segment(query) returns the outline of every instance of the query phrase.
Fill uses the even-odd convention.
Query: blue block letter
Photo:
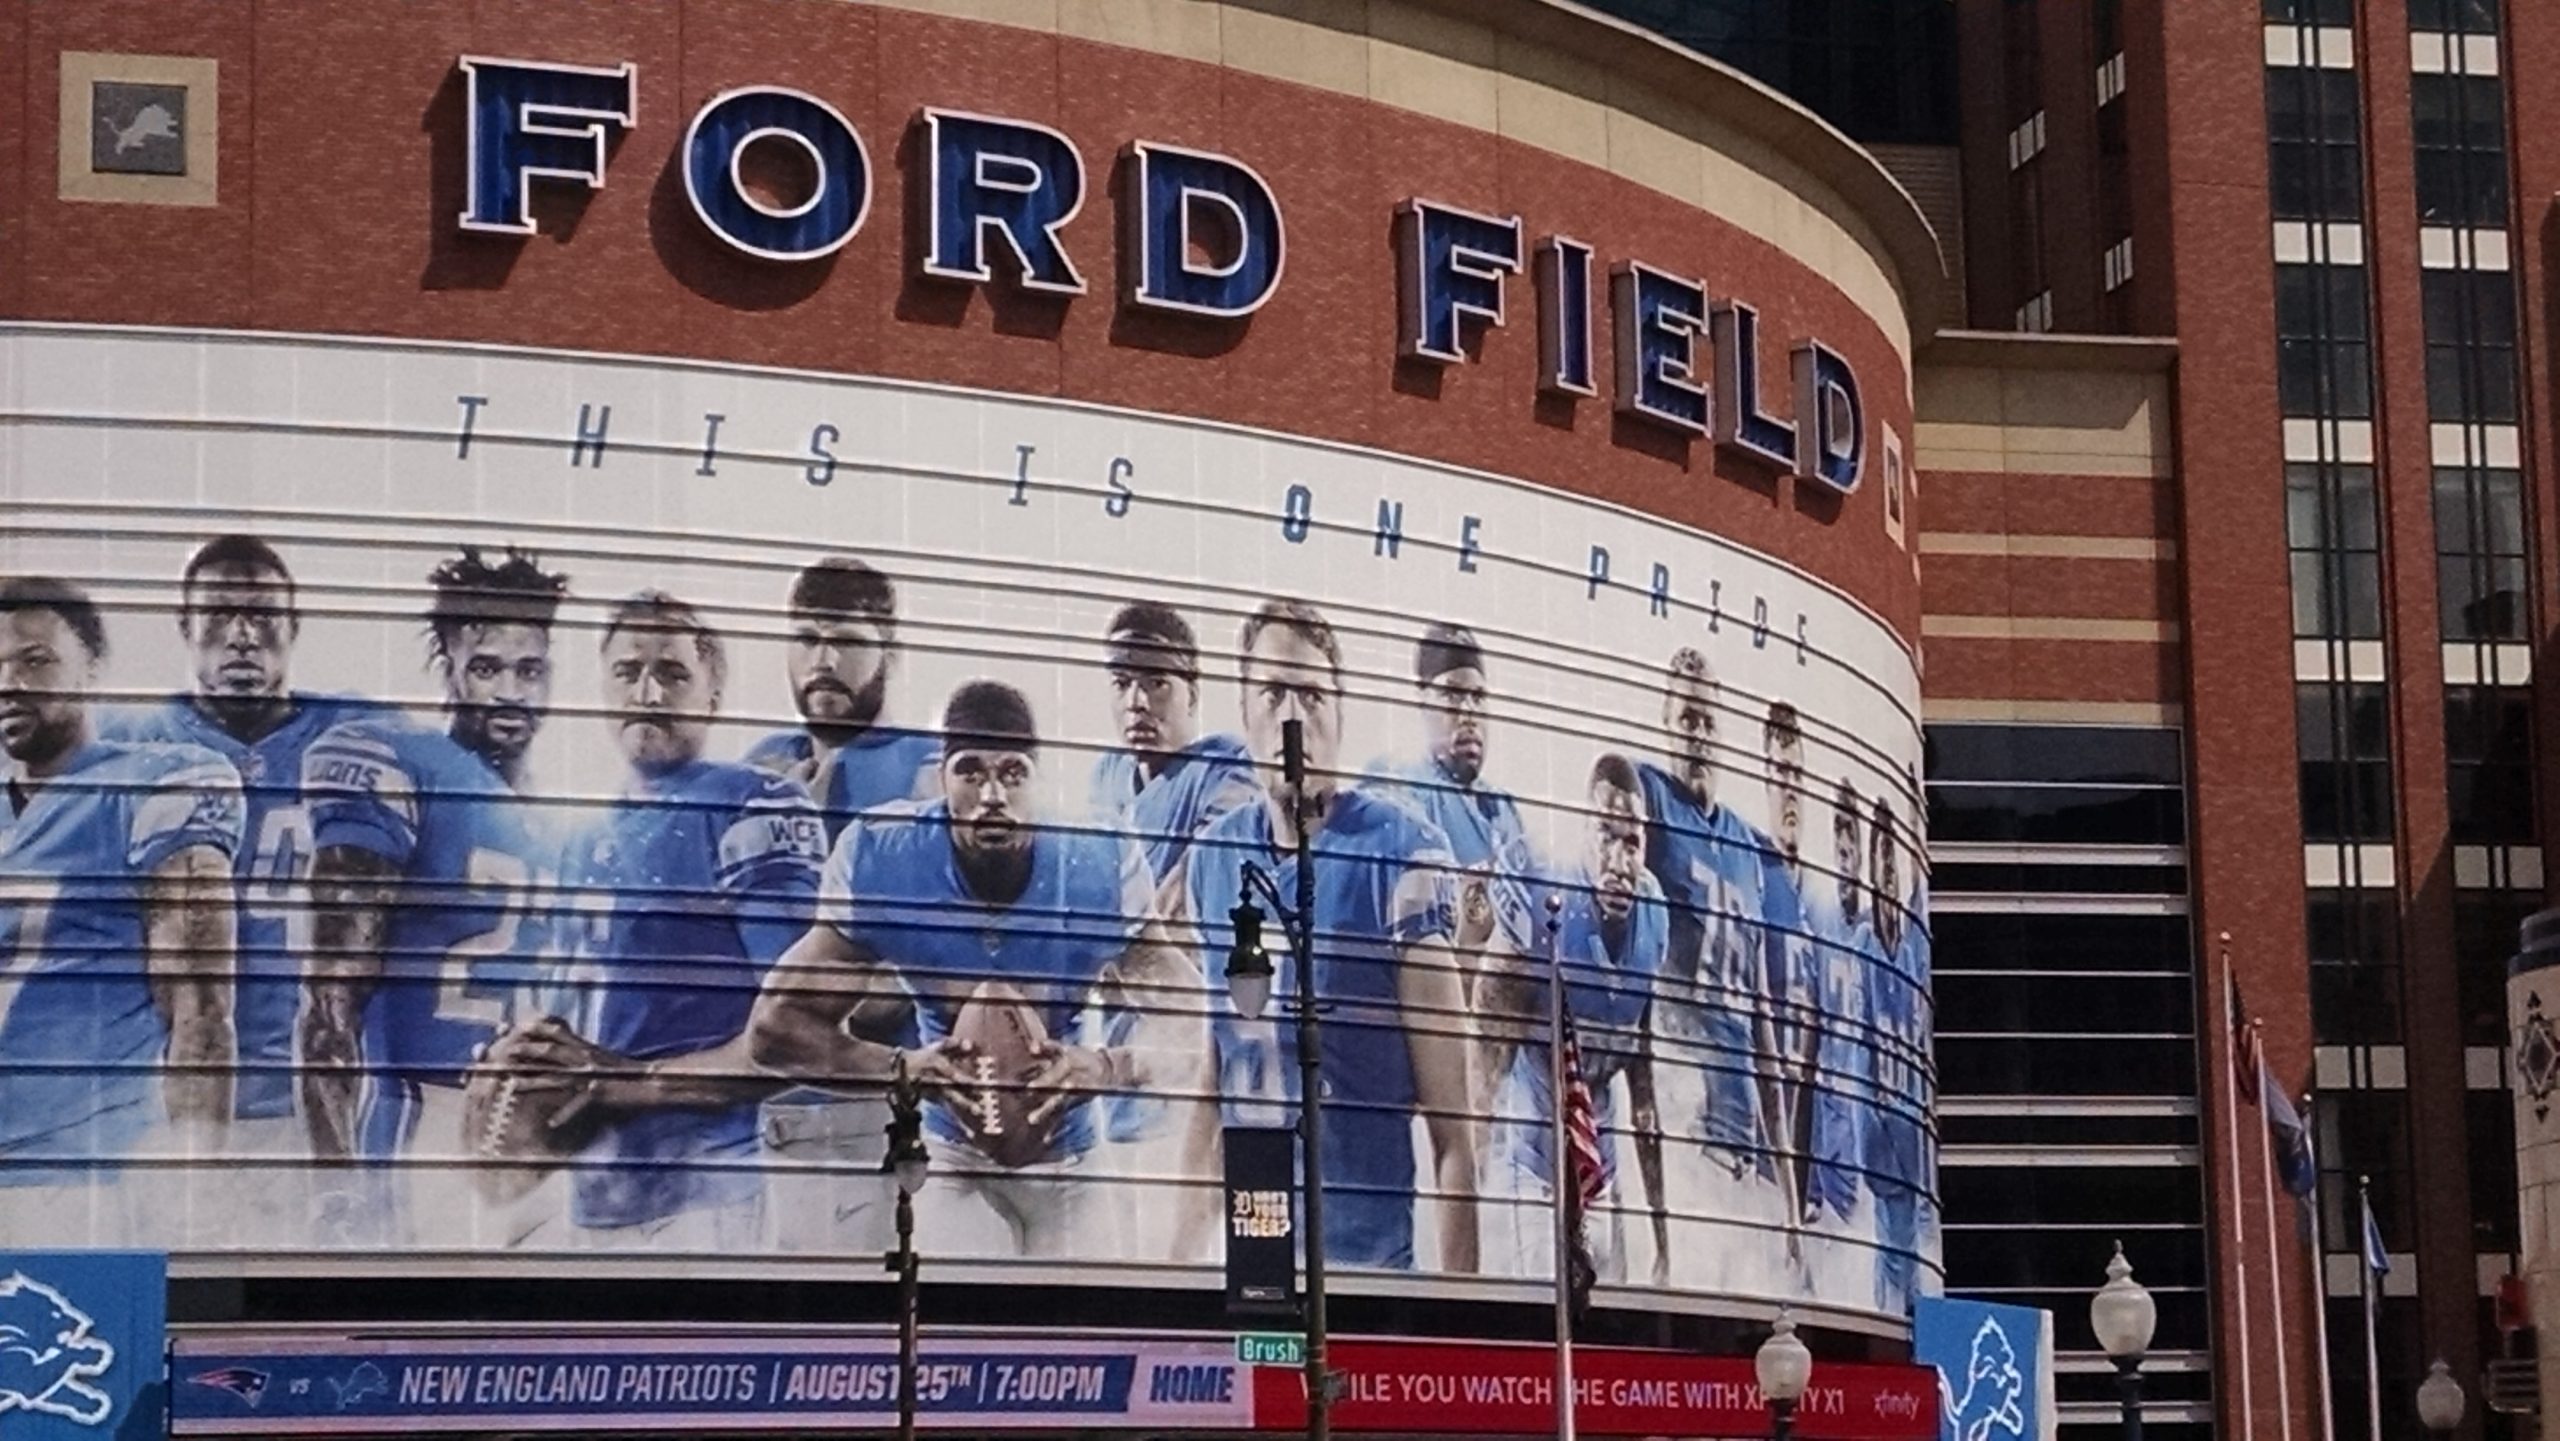
[[[1407,202],[1398,218],[1398,243],[1401,355],[1446,363],[1464,360],[1463,342],[1469,321],[1498,326],[1504,322],[1504,280],[1523,263],[1523,226],[1518,215],[1496,218],[1417,199]]]
[[[1057,232],[1080,211],[1086,177],[1079,152],[1063,134],[1035,123],[927,109],[922,114],[927,199],[924,274],[940,278],[982,283],[992,279],[990,235],[1004,242],[1024,289],[1072,295],[1085,293],[1085,284],[1064,250]]]
[[[850,122],[829,104],[801,92],[772,86],[731,90],[709,101],[694,117],[684,143],[683,164],[686,192],[696,215],[713,234],[738,251],[763,259],[798,262],[831,254],[853,238],[868,212],[871,184],[868,154]],[[807,198],[794,206],[773,206],[751,194],[742,182],[740,162],[748,147],[760,141],[773,141],[800,149],[812,167],[815,185]]]
[[[1613,277],[1618,410],[1698,435],[1709,433],[1709,390],[1696,379],[1696,342],[1708,325],[1707,294],[1703,285],[1632,261],[1621,266]]]
[[[1130,192],[1138,203],[1124,207],[1130,229],[1124,248],[1133,263],[1128,282],[1128,302],[1137,307],[1224,318],[1247,316],[1260,308],[1277,289],[1285,264],[1285,233],[1280,211],[1267,184],[1254,171],[1229,157],[1138,141],[1130,148]]]
[[[635,120],[636,68],[628,63],[613,69],[467,57],[459,59],[466,87],[466,171],[464,205],[458,220],[464,230],[529,235],[538,230],[530,212],[530,187],[536,179],[569,179],[594,190],[602,187],[610,132],[629,129]]]

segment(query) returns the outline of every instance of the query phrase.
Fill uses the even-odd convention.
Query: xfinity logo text
[[[1781,382],[1793,390],[1793,420],[1771,414],[1759,311],[1695,278],[1629,259],[1608,268],[1616,410],[1845,494],[1857,489],[1865,464],[1865,416],[1856,374],[1838,351],[1807,337],[1785,350]],[[1070,137],[1031,121],[926,107],[913,116],[918,275],[960,285],[1005,281],[1029,291],[1076,298],[1089,290],[1063,233],[1099,183]],[[874,152],[847,117],[820,97],[780,86],[730,89],[706,101],[684,129],[679,164],[692,214],[710,235],[745,257],[794,264],[832,255],[856,238],[871,210]],[[1488,215],[1417,197],[1396,214],[1400,353],[1409,362],[1447,367],[1468,362],[1470,341],[1509,322],[1509,286],[1523,269],[1533,269],[1542,390],[1563,397],[1598,395],[1592,319],[1602,278],[1593,246],[1559,234],[1531,241],[1522,215]],[[1286,229],[1279,200],[1263,177],[1238,158],[1136,139],[1122,150],[1116,198],[1124,259],[1119,303],[1138,311],[1230,321],[1254,314],[1276,293],[1285,273]],[[603,187],[614,140],[637,123],[637,66],[605,67],[462,56],[467,122],[463,230],[518,235],[537,232],[530,198],[536,185]],[[761,145],[802,177],[797,197],[782,200],[749,181],[750,155]]]

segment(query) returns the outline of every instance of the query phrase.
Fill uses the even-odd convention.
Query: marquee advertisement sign
[[[897,1415],[897,1350],[892,1337],[705,1337],[689,1334],[641,1337],[352,1340],[243,1337],[184,1341],[173,1359],[174,1435],[703,1430],[881,1428]],[[1304,1373],[1240,1360],[1230,1340],[1094,1336],[1080,1339],[926,1338],[919,1352],[917,1421],[926,1429],[1302,1432]],[[1352,1341],[1336,1342],[1332,1358],[1346,1385],[1333,1422],[1343,1432],[1466,1435],[1543,1435],[1553,1424],[1552,1351],[1524,1345]],[[1753,1435],[1768,1423],[1748,1359],[1585,1347],[1577,1350],[1578,1429],[1592,1435]],[[1796,1433],[1810,1441],[1927,1441],[1938,1433],[1931,1373],[1911,1366],[1824,1363],[1797,1414]]]
[[[486,348],[13,325],[0,340],[0,1245],[123,1244],[196,1252],[450,1253],[552,1270],[598,1252],[693,1258],[694,1269],[885,1250],[884,1088],[901,1071],[922,1089],[931,1175],[914,1208],[928,1258],[1221,1273],[1224,1128],[1290,1126],[1299,1099],[1284,1015],[1238,1015],[1222,982],[1234,911],[1261,873],[1290,895],[1294,818],[1314,816],[1329,1257],[1350,1286],[1402,1274],[1531,1297],[1552,1266],[1543,986],[1560,961],[1598,1114],[1605,1175],[1590,1234],[1605,1294],[1753,1297],[1899,1321],[1936,1269],[1928,946],[1916,816],[1917,686],[1910,648],[1856,600],[1729,541],[1520,480],[1191,421],[903,383]],[[1296,719],[1308,738],[1306,794],[1283,785],[1278,737]],[[1299,957],[1264,929],[1287,996]]]

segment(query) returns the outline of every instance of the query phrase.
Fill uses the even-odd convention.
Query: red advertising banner
[[[1483,1435],[1554,1435],[1553,1350],[1547,1346],[1343,1340],[1330,1346],[1329,1363],[1347,1385],[1332,1414],[1335,1427],[1343,1431]],[[1757,1437],[1769,1434],[1771,1424],[1748,1357],[1706,1357],[1654,1351],[1586,1347],[1575,1350],[1578,1430],[1594,1436]],[[1918,1366],[1818,1362],[1794,1424],[1801,1441],[1933,1441],[1938,1433],[1938,1397],[1934,1372]],[[1305,1424],[1302,1374],[1288,1368],[1258,1367],[1252,1391],[1257,1430],[1297,1430]]]

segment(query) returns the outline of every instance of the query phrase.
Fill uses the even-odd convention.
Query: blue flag
[[[2274,1165],[2278,1181],[2289,1194],[2305,1200],[2316,1193],[2319,1169],[2309,1124],[2276,1079],[2271,1069],[2261,1062],[2260,1101],[2267,1118],[2273,1143]]]
[[[2370,1202],[2369,1193],[2360,1186],[2359,1195],[2363,1231],[2364,1263],[2369,1273],[2376,1278],[2387,1275],[2391,1268],[2386,1247]]]

